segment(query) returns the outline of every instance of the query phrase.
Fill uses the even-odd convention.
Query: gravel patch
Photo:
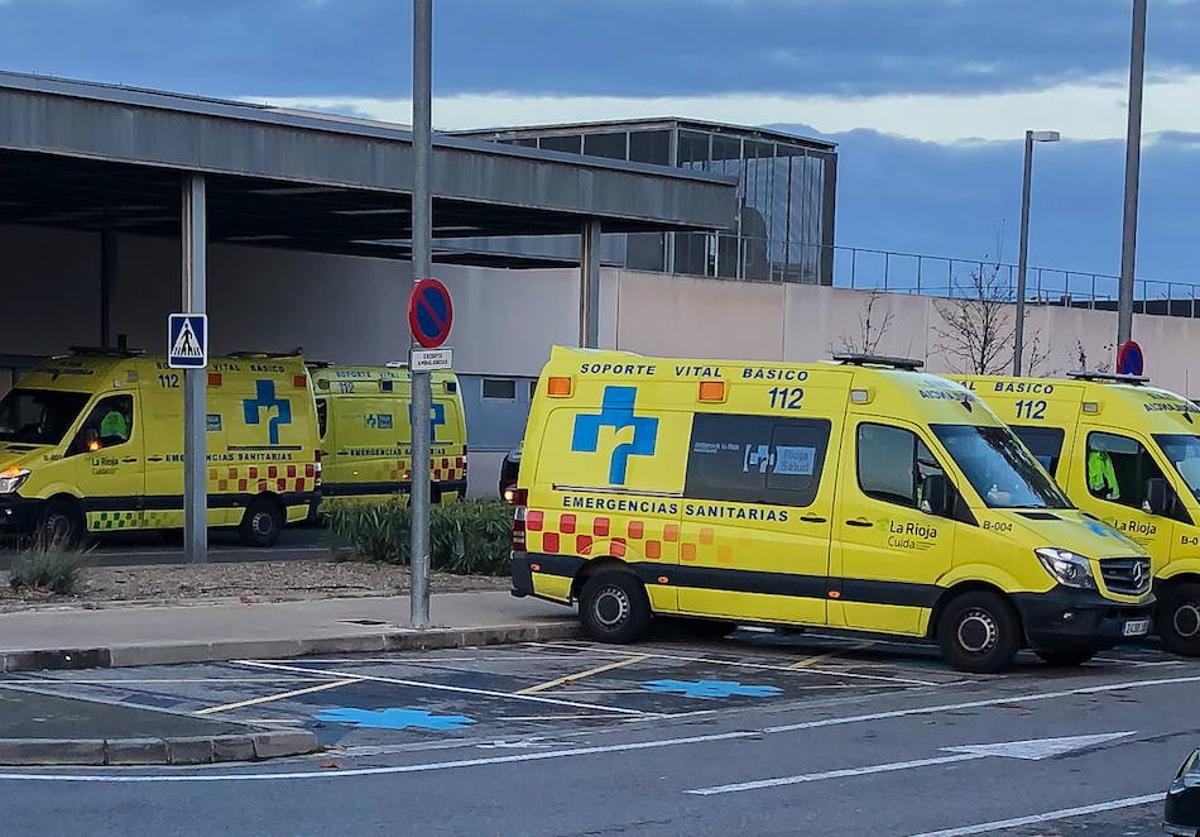
[[[63,607],[97,608],[120,605],[189,605],[236,601],[247,603],[298,601],[346,597],[386,596],[404,594],[410,589],[408,568],[359,562],[303,561],[216,563],[198,566],[168,565],[121,567],[97,567],[86,569],[77,595],[61,596],[39,591],[13,591],[9,586],[7,573],[0,572],[0,612]],[[433,593],[508,589],[512,583],[505,577],[460,576],[434,572],[430,578]]]

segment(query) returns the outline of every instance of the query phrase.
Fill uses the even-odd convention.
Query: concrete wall
[[[241,246],[215,245],[209,249],[209,306],[213,351],[303,349],[309,357],[345,363],[380,363],[404,356],[408,343],[405,307],[409,266],[401,261],[336,257]],[[601,278],[601,344],[606,347],[665,355],[809,361],[825,358],[845,341],[856,342],[869,293],[816,286],[759,284],[604,269]],[[436,271],[454,293],[456,322],[451,339],[460,373],[536,378],[552,343],[575,344],[578,332],[578,272],[569,269],[514,271],[441,265]],[[28,227],[0,227],[0,355],[44,355],[99,341],[99,236]],[[121,236],[111,305],[113,334],[128,334],[130,347],[163,350],[166,314],[176,309],[180,293],[178,246],[170,241]],[[1114,313],[1046,307],[1030,309],[1026,334],[1049,356],[1034,372],[1056,375],[1078,367],[1081,345],[1091,368],[1113,357]],[[878,297],[872,319],[877,325],[892,315],[879,352],[924,359],[931,371],[965,371],[962,361],[944,351],[942,311],[949,303],[924,297],[891,294]],[[1156,383],[1189,395],[1200,395],[1200,380],[1192,381],[1191,366],[1200,353],[1200,320],[1137,315],[1133,332],[1146,351],[1148,372]],[[514,403],[467,411],[481,441],[479,479],[490,484],[498,450],[517,441],[526,405],[520,397]],[[2,374],[0,393],[9,387],[8,374]]]

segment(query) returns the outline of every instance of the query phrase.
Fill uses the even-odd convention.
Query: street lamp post
[[[1055,131],[1026,131],[1025,137],[1024,169],[1020,234],[1020,244],[1016,301],[1014,338],[1013,373],[1016,377],[1022,375],[1022,360],[1023,352],[1029,227],[1032,179],[1033,148],[1035,142],[1059,142],[1060,134]]]
[[[1134,0],[1132,30],[1124,194],[1121,269],[1118,293],[1118,321],[1117,346],[1131,339],[1136,255],[1142,114],[1147,7],[1147,0]]]

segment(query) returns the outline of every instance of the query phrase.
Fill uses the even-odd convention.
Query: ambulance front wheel
[[[284,523],[283,511],[278,502],[271,497],[255,497],[247,506],[239,530],[241,542],[246,546],[262,548],[271,547],[277,542]]]
[[[82,543],[84,536],[84,519],[77,503],[67,499],[55,499],[48,502],[39,519],[39,536],[47,546],[74,549]]]
[[[580,618],[585,631],[591,638],[602,642],[622,644],[636,641],[646,633],[652,620],[652,613],[648,597],[641,582],[632,574],[621,570],[609,570],[594,575],[585,583],[580,598]]]
[[[1017,654],[1022,640],[1020,621],[1014,609],[1004,597],[991,591],[977,590],[961,594],[947,604],[942,611],[937,627],[937,641],[947,662],[957,670],[975,673],[997,673],[1009,667]]]
[[[1176,654],[1193,657],[1200,656],[1200,583],[1192,582],[1186,582],[1166,587],[1159,595],[1156,617],[1158,631],[1167,649]]]

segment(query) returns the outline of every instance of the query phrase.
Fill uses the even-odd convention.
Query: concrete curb
[[[225,661],[240,659],[280,659],[318,655],[410,651],[568,639],[579,636],[579,623],[574,619],[533,624],[464,628],[440,628],[423,631],[399,630],[375,634],[361,634],[311,639],[280,639],[111,646],[79,649],[29,650],[0,651],[0,672],[85,669]]]
[[[310,754],[322,749],[311,732],[297,730],[279,730],[230,735],[168,738],[85,739],[0,739],[0,766],[129,766],[196,765],[236,761],[253,761]]]

